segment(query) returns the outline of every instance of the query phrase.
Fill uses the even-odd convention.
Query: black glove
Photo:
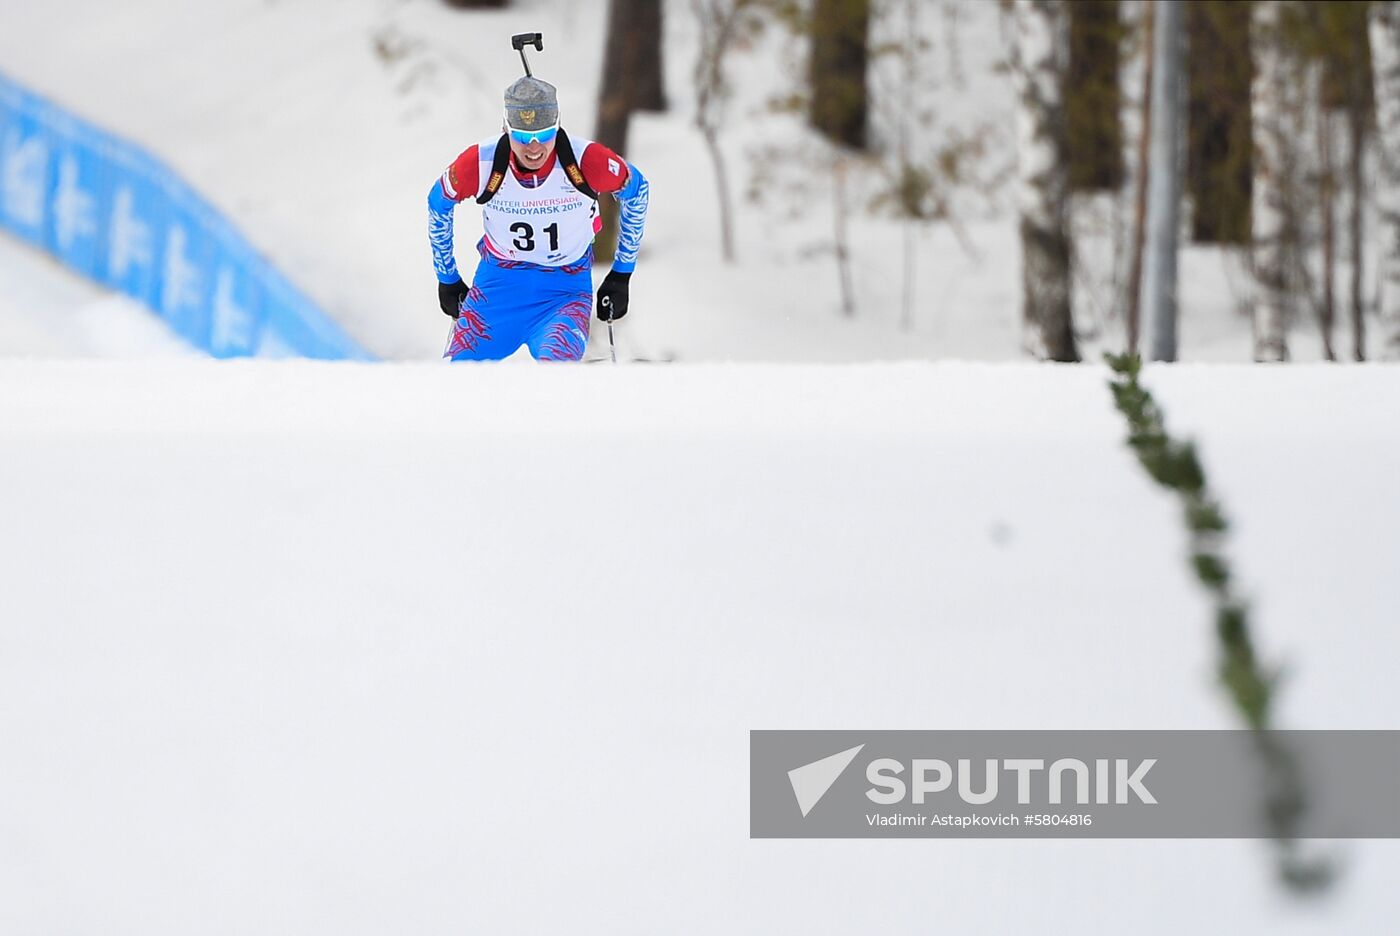
[[[469,289],[460,278],[451,283],[438,283],[438,289],[440,306],[443,312],[454,319],[458,318],[461,302],[468,293]]]
[[[597,318],[603,322],[615,321],[625,316],[628,310],[630,273],[625,273],[614,270],[607,274],[597,291]]]

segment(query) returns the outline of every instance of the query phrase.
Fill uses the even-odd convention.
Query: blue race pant
[[[575,361],[582,359],[588,336],[593,299],[590,254],[578,263],[556,269],[497,259],[483,253],[468,294],[463,300],[444,355],[454,361],[505,359],[525,344],[536,360]]]

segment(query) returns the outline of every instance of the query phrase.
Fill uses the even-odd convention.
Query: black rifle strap
[[[499,140],[494,153],[491,175],[481,193],[476,200],[479,205],[485,205],[495,196],[503,183],[508,167],[511,153],[508,135],[503,133]]]
[[[556,150],[561,164],[569,180],[578,191],[596,202],[600,196],[589,186],[580,169],[571,144],[566,133],[561,126],[557,133],[556,142]]]
[[[566,132],[561,127],[556,133],[556,152],[559,162],[571,184],[580,192],[596,202],[600,196],[588,184],[583,175]],[[491,174],[483,190],[476,200],[479,205],[485,205],[496,195],[504,181],[506,172],[509,171],[509,163],[511,152],[508,135],[503,134],[497,144],[493,158]]]

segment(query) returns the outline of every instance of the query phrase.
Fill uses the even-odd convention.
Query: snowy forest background
[[[1097,341],[1137,351],[1142,329],[1154,22],[1160,18],[1153,0],[1003,0],[996,4],[1005,48],[989,70],[968,74],[964,18],[988,14],[991,4],[910,0],[697,0],[668,6],[659,0],[610,0],[594,136],[627,153],[631,114],[667,112],[664,17],[691,17],[700,27],[694,58],[694,123],[711,158],[722,259],[734,263],[734,190],[773,195],[773,175],[796,162],[830,201],[831,238],[815,248],[833,261],[841,315],[857,317],[870,294],[856,282],[868,248],[900,254],[899,325],[913,327],[917,229],[936,224],[953,230],[969,264],[983,262],[967,227],[980,211],[1015,208],[1022,259],[1021,340],[1028,355],[1074,361]],[[1173,137],[1173,162],[1153,169],[1172,178],[1180,240],[1216,257],[1229,302],[1212,302],[1212,311],[1249,323],[1254,361],[1289,360],[1298,345],[1314,343],[1325,360],[1400,356],[1400,126],[1400,22],[1393,4],[1360,0],[1254,2],[1191,0],[1172,10],[1171,110],[1156,119]],[[789,67],[766,82],[770,135],[784,140],[732,157],[722,143],[737,60],[768,31],[778,33]],[[986,97],[968,86],[1007,79],[1017,90],[1014,138],[1003,113],[960,126],[941,117],[956,96]],[[876,214],[891,219],[890,237],[877,245],[851,233],[851,219]],[[457,8],[508,8],[509,0],[447,0]],[[785,114],[801,116],[811,137],[776,122]]]
[[[546,35],[534,70],[560,87],[566,126],[622,150],[655,184],[633,314],[617,338],[633,356],[653,360],[1094,359],[1140,344],[1154,253],[1147,216],[1153,4],[1131,0],[1007,3],[994,0],[627,0],[464,2],[389,0],[340,5],[330,21],[313,4],[271,0],[177,10],[144,0],[120,12],[71,1],[7,8],[0,49],[6,69],[44,95],[166,157],[372,353],[392,359],[431,359],[441,349],[446,324],[436,319],[421,203],[427,188],[458,151],[497,131],[500,91],[521,70],[508,36],[531,27]],[[1396,354],[1397,63],[1393,3],[1192,1],[1178,9],[1175,156],[1176,358],[1203,361],[1378,359]],[[47,342],[13,340],[29,354],[83,346],[72,326]],[[470,268],[476,209],[459,209],[459,255]],[[83,295],[50,318],[71,320],[98,297]],[[206,36],[198,53],[181,42],[193,30]]]

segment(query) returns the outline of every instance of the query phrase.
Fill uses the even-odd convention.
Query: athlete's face
[[[511,149],[519,165],[528,170],[535,170],[541,168],[555,149],[555,142],[552,138],[548,143],[543,143],[537,140],[533,140],[528,144],[522,144],[512,138],[510,142]]]

